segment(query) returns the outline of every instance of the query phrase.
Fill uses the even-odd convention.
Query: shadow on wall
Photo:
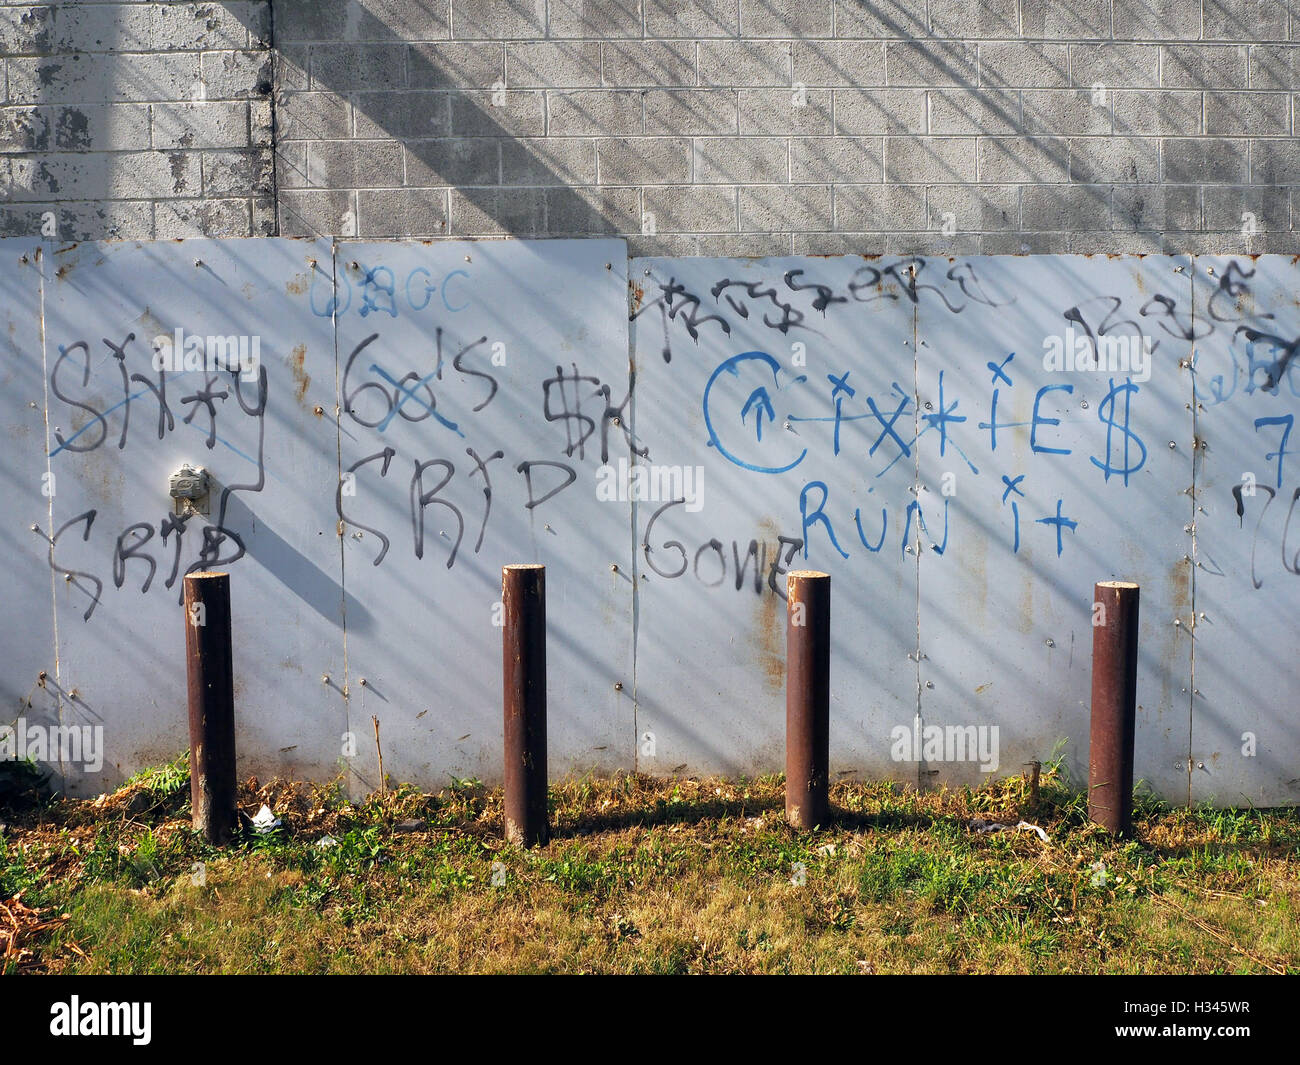
[[[284,153],[286,138],[332,140],[331,150],[343,152],[344,185],[354,185],[362,151],[395,149],[388,164],[414,170],[416,185],[357,191],[359,214],[385,218],[381,231],[366,223],[367,236],[577,236],[640,236],[650,203],[643,204],[641,184],[658,184],[656,207],[670,219],[683,210],[674,198],[681,190],[744,185],[753,164],[742,139],[708,127],[706,84],[684,84],[667,58],[627,59],[630,69],[615,87],[605,85],[598,41],[578,62],[574,82],[590,84],[600,94],[562,93],[559,115],[572,137],[549,136],[546,89],[505,88],[503,63],[445,46],[478,43],[480,48],[546,38],[547,25],[529,0],[508,0],[493,7],[492,42],[458,39],[406,46],[436,27],[446,35],[446,3],[326,0],[317,3],[283,2],[274,5],[277,176],[281,231],[287,234],[355,236],[359,230],[350,189],[312,188],[330,169],[308,166],[304,153]],[[708,183],[692,183],[690,174],[655,173],[639,147],[616,135],[628,109],[640,114],[648,91],[682,89],[672,104],[679,121],[652,130],[647,119],[635,135],[715,133],[694,145],[696,166],[707,170]],[[972,46],[944,40],[902,84],[969,90],[980,86]],[[861,74],[847,59],[863,42],[846,39],[809,42],[820,85],[852,87]],[[894,95],[863,88],[854,100],[862,135],[917,133],[894,110]],[[935,41],[930,31],[906,12],[864,2],[849,5],[879,38]],[[910,138],[882,174],[887,182],[902,182],[923,164],[965,183],[940,142],[922,147]],[[973,132],[1014,133],[1023,129],[1018,98],[990,91],[965,119]],[[842,205],[862,230],[898,228],[891,206],[890,184]],[[1007,214],[979,188],[954,202],[961,229],[1006,228]],[[644,0],[688,37],[709,32],[707,10],[684,13],[674,0]],[[766,92],[794,98],[789,53],[779,65],[764,61]],[[1041,163],[1069,176],[1071,163],[1064,138],[1037,145]],[[834,152],[808,141],[809,161],[831,184]],[[355,131],[398,142],[376,148],[352,139],[346,101],[355,109]],[[830,88],[809,87],[812,107],[829,113]],[[1012,168],[1020,162],[1008,146],[995,138],[990,146]],[[308,106],[296,107],[295,96],[322,91],[334,97]],[[316,192],[295,212],[281,192]],[[1084,197],[1109,199],[1109,186],[1077,186]],[[712,45],[736,40],[730,28],[719,23]],[[914,228],[938,229],[944,221],[933,211]],[[764,5],[777,25],[788,17],[774,6]],[[593,35],[576,22],[566,38]],[[596,184],[608,174],[623,184]],[[956,112],[964,105],[955,97],[946,104]],[[818,138],[830,145],[848,136]]]

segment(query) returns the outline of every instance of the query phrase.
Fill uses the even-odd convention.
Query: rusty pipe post
[[[786,818],[792,826],[805,830],[828,824],[830,616],[830,575],[813,571],[795,571],[788,573],[787,590],[786,803]]]
[[[546,711],[547,705],[545,573],[544,565],[524,564],[502,567],[505,782],[505,833],[508,840],[528,847],[548,840]]]
[[[236,764],[231,623],[228,573],[201,572],[186,575],[183,580],[185,617],[192,810],[192,825],[212,843],[223,843],[233,835],[237,823]]]
[[[1093,643],[1088,802],[1090,819],[1117,835],[1128,835],[1132,827],[1132,810],[1139,604],[1139,586],[1135,583],[1108,581],[1095,584],[1093,614],[1094,636]]]

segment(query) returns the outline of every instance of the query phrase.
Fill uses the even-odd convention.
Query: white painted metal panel
[[[631,605],[627,504],[596,499],[596,471],[629,455],[620,409],[628,392],[625,246],[620,240],[416,244],[339,244],[336,255],[341,468],[346,478],[339,494],[349,606],[347,621],[349,722],[360,743],[355,767],[361,787],[379,782],[372,717],[378,718],[386,775],[440,787],[452,777],[502,778],[500,567],[520,561],[547,565],[550,770],[554,774],[632,766]]]
[[[3,640],[5,668],[0,678],[0,726],[14,729],[14,757],[26,752],[26,743],[18,747],[17,732],[58,726],[63,708],[54,648],[54,620],[51,575],[47,562],[52,489],[45,454],[45,391],[40,326],[40,265],[48,250],[27,239],[0,240],[0,416],[3,420],[4,460],[0,465],[0,492],[6,504],[0,509],[0,543],[4,561],[0,576],[0,636]],[[40,758],[61,784],[59,759]],[[68,705],[69,724],[75,724],[76,706]]]
[[[915,434],[913,304],[902,294],[903,282],[862,258],[837,259],[692,260],[632,260],[636,438],[648,469],[695,467],[704,472],[698,501],[647,500],[635,504],[638,564],[637,695],[640,767],[650,772],[770,771],[784,766],[785,571],[806,567],[832,574],[831,772],[915,780],[914,771],[892,762],[880,738],[894,721],[911,721],[916,707],[916,564],[900,550],[901,519],[915,475],[914,453],[898,446]]]
[[[1252,258],[1198,257],[1196,261],[1196,383],[1198,452],[1196,526],[1194,701],[1191,728],[1192,799],[1222,805],[1276,805],[1300,801],[1300,642],[1297,638],[1300,594],[1300,437],[1294,432],[1300,404],[1300,267],[1287,255]]]
[[[181,582],[186,571],[207,568],[231,572],[240,772],[262,774],[295,768],[326,775],[338,761],[345,718],[341,700],[320,685],[321,673],[342,673],[342,593],[339,548],[329,506],[337,479],[336,431],[325,412],[334,402],[334,356],[331,323],[308,312],[313,260],[329,263],[329,245],[307,241],[206,241],[82,244],[59,250],[45,263],[45,344],[50,403],[48,449],[58,488],[53,507],[60,681],[80,715],[104,726],[106,758],[102,773],[69,785],[91,793],[187,747]],[[213,484],[208,514],[175,518],[168,477],[186,461],[207,468]],[[225,357],[207,337],[247,337],[244,350],[260,356],[251,372],[206,369]],[[167,373],[156,338],[179,335],[197,360]]]
[[[1030,760],[1046,760],[1060,744],[1074,781],[1087,780],[1093,592],[1097,580],[1134,580],[1141,585],[1139,669],[1135,775],[1170,797],[1186,799],[1190,665],[1189,621],[1191,613],[1190,563],[1191,389],[1189,369],[1190,279],[1188,258],[1050,256],[927,260],[919,276],[920,507],[925,516],[920,599],[922,725],[962,730],[921,767],[922,783],[976,784],[986,770],[1013,774]],[[1076,351],[1102,355],[1096,364],[1072,357]],[[1060,344],[1060,366],[1050,358]]]
[[[347,777],[357,791],[379,783],[374,717],[388,775],[434,788],[453,776],[501,779],[500,566],[519,560],[548,564],[551,771],[557,774],[635,766],[650,772],[771,771],[784,762],[785,572],[806,566],[832,573],[832,772],[931,784],[977,782],[990,748],[926,757],[902,741],[912,726],[998,727],[998,773],[1066,744],[1067,764],[1080,781],[1085,771],[1093,583],[1123,577],[1142,583],[1137,773],[1170,799],[1265,804],[1296,800],[1300,511],[1293,465],[1300,275],[1288,258],[644,259],[628,264],[621,241],[348,244],[266,239],[78,245],[34,255],[29,241],[0,241],[0,403],[9,447],[0,468],[12,504],[4,513],[4,719],[103,728],[107,759],[101,773],[64,766],[71,790],[94,792],[186,746],[180,576],[204,564],[232,572],[241,772]],[[257,337],[261,370],[248,378],[190,367],[159,374],[152,340],[178,329],[191,338]],[[1054,369],[1043,362],[1045,337],[1074,335],[1150,339],[1151,374]],[[206,466],[216,483],[206,514],[175,519],[167,479],[184,461]]]

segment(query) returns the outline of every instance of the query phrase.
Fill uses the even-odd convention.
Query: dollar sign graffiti
[[[1098,406],[1098,419],[1107,425],[1105,463],[1092,456],[1089,461],[1102,470],[1107,482],[1112,474],[1123,475],[1126,488],[1130,475],[1141,469],[1147,459],[1147,449],[1140,437],[1129,429],[1131,396],[1141,390],[1128,379],[1119,386],[1110,378],[1108,393]],[[1114,465],[1115,453],[1121,442],[1114,437],[1117,428],[1122,434],[1122,465]],[[1123,392],[1124,403],[1122,422],[1116,418],[1117,398]],[[1141,456],[1135,463],[1130,464],[1131,450],[1130,439],[1141,451]]]

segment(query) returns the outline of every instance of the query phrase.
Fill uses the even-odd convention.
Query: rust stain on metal
[[[285,285],[286,292],[291,295],[298,296],[306,294],[309,288],[311,276],[309,272],[296,275],[288,280]]]
[[[306,349],[304,344],[298,344],[293,348],[288,360],[290,369],[296,385],[296,397],[299,401],[303,399],[310,384],[311,376],[305,372],[305,365]]]

